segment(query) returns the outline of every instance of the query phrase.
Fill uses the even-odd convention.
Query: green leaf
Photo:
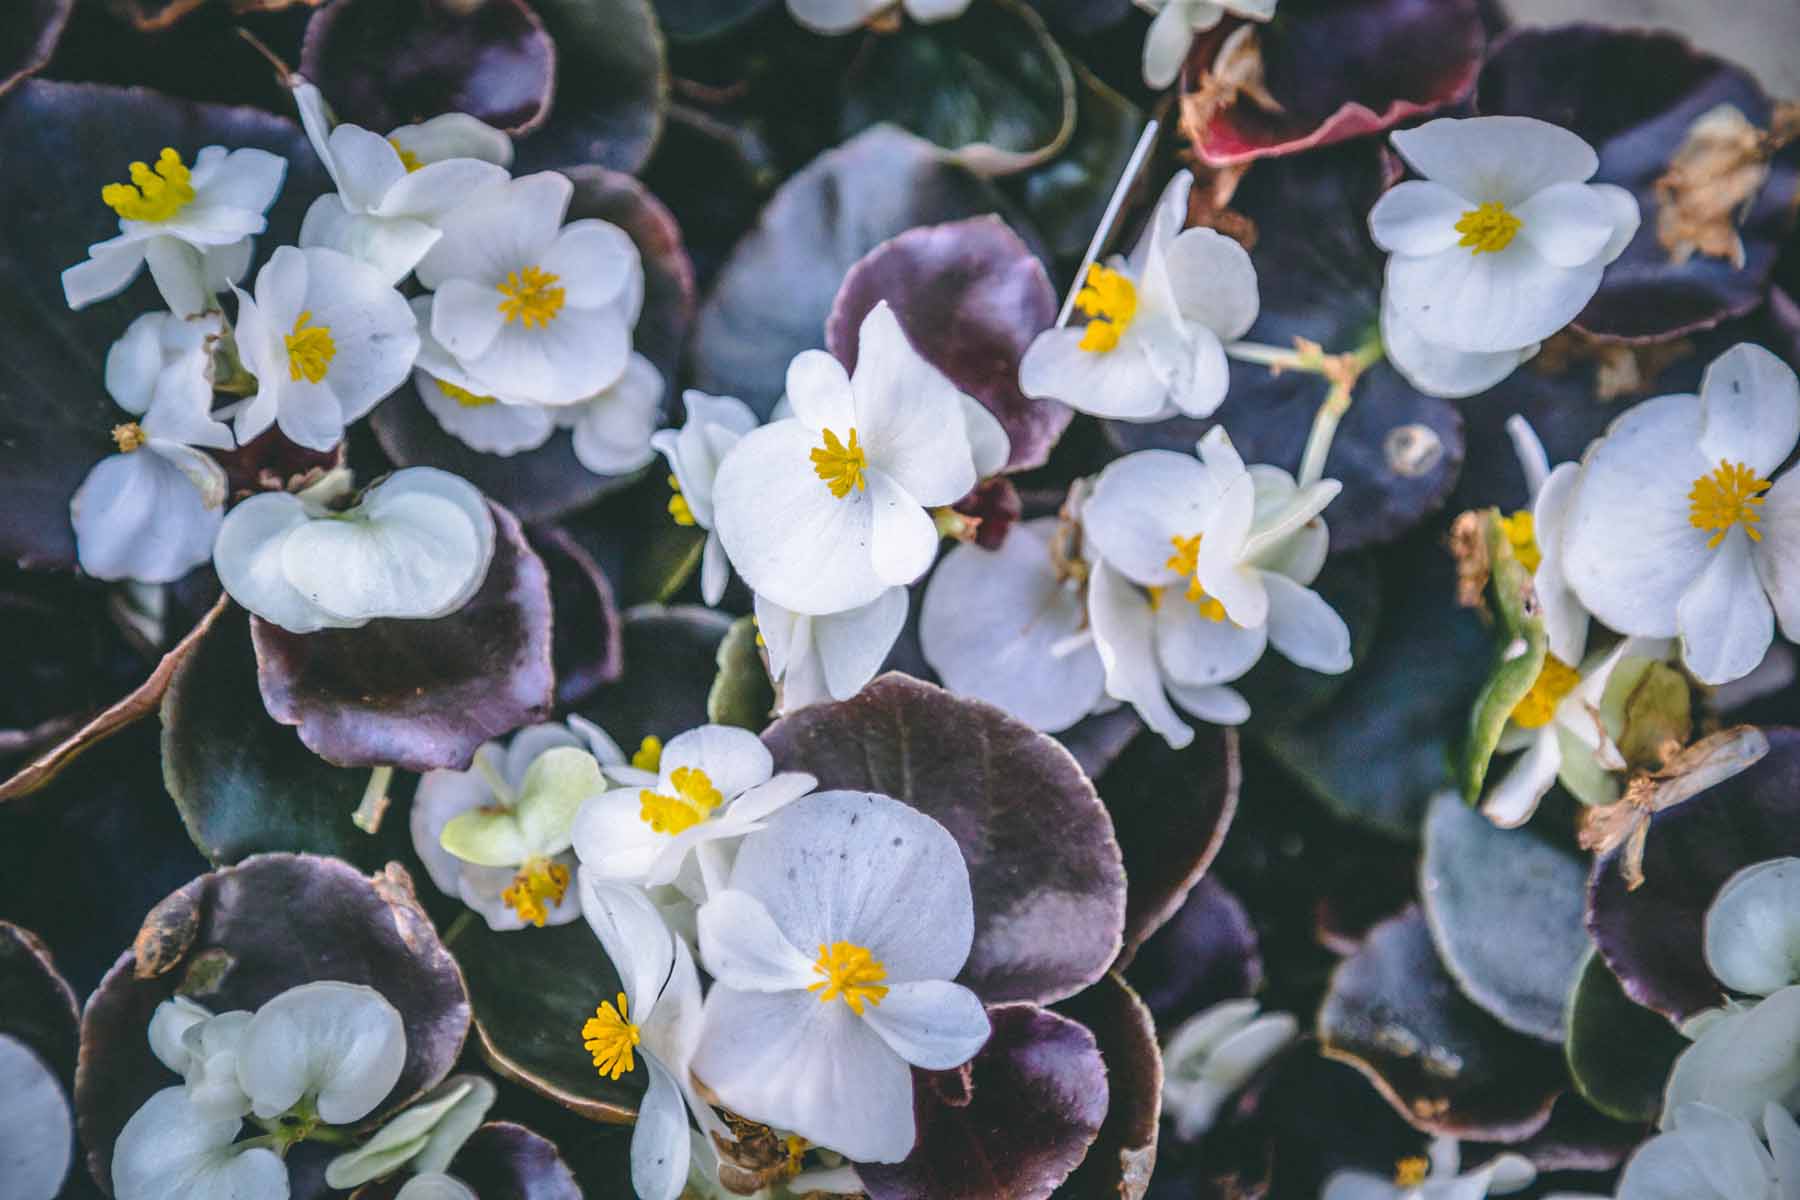
[[[1675,1059],[1689,1043],[1664,1016],[1631,1001],[1599,954],[1590,952],[1567,999],[1565,1048],[1570,1074],[1580,1095],[1603,1113],[1620,1121],[1643,1122],[1654,1119],[1661,1110],[1665,1083]]]
[[[1069,60],[1076,84],[1077,117],[1075,126],[1065,147],[1054,157],[1008,181],[1045,240],[1048,250],[1059,259],[1073,259],[1082,255],[1129,160],[1146,121],[1142,111],[1075,60]]]
[[[754,618],[746,615],[735,621],[719,645],[716,657],[718,671],[707,697],[707,714],[712,723],[738,726],[758,733],[767,725],[774,706],[773,688],[757,646],[758,634]]]
[[[1537,610],[1531,572],[1517,558],[1503,528],[1498,509],[1486,509],[1461,519],[1478,521],[1477,534],[1485,545],[1491,571],[1485,595],[1495,616],[1493,633],[1495,650],[1487,680],[1475,701],[1460,760],[1460,780],[1465,801],[1473,805],[1480,800],[1489,764],[1512,712],[1531,690],[1543,668],[1548,648],[1541,613]]]

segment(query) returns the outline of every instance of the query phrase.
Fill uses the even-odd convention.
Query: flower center
[[[1186,538],[1177,535],[1170,538],[1175,551],[1165,563],[1166,567],[1179,573],[1188,579],[1185,597],[1196,606],[1203,617],[1215,622],[1223,621],[1227,615],[1221,601],[1206,594],[1195,576],[1202,535],[1196,534]],[[1152,607],[1160,605],[1162,589],[1152,589]]]
[[[1459,245],[1470,248],[1473,254],[1501,251],[1510,245],[1523,223],[1500,202],[1489,201],[1463,213],[1453,228],[1462,235]]]
[[[388,141],[398,155],[405,169],[409,174],[422,168],[425,164],[416,154],[401,145],[390,137]]]
[[[496,398],[489,395],[480,395],[440,378],[437,382],[440,389],[460,406],[466,408],[477,408],[489,406],[497,403]]]
[[[671,474],[666,479],[672,494],[668,502],[667,510],[676,525],[686,527],[696,526],[696,520],[687,501],[680,488],[677,475]]]
[[[628,1020],[626,995],[622,992],[617,995],[616,1004],[604,1002],[597,1007],[595,1016],[586,1021],[582,1030],[583,1045],[592,1055],[593,1063],[598,1072],[615,1081],[634,1068],[633,1050],[641,1041],[639,1027]]]
[[[141,448],[147,442],[147,436],[139,424],[131,422],[114,426],[110,432],[118,450],[123,453],[131,453]]]
[[[1761,532],[1755,527],[1761,518],[1760,508],[1767,498],[1761,494],[1771,486],[1771,481],[1760,477],[1746,464],[1722,460],[1712,473],[1695,478],[1690,494],[1690,524],[1695,528],[1714,531],[1707,548],[1716,548],[1733,526],[1741,524],[1752,541],[1761,541]]]
[[[822,981],[808,986],[808,991],[818,993],[822,1004],[841,997],[854,1013],[862,1015],[865,1002],[879,1005],[889,989],[880,982],[886,978],[885,966],[874,958],[868,948],[848,942],[839,941],[827,946],[821,943],[813,971],[822,977]]]
[[[640,818],[657,833],[678,834],[707,819],[723,800],[722,795],[702,769],[681,766],[670,774],[670,784],[675,792],[673,796],[644,789],[640,793]]]
[[[129,167],[131,183],[106,184],[101,193],[103,202],[124,219],[148,222],[167,221],[196,197],[189,171],[175,149],[166,147],[161,152],[154,169],[142,161],[132,162]]]
[[[545,924],[550,906],[561,903],[569,887],[570,873],[566,866],[543,856],[534,856],[525,862],[515,875],[512,884],[502,892],[502,902],[517,912],[522,919],[539,928]]]
[[[641,741],[638,748],[631,757],[630,762],[634,768],[647,771],[659,771],[663,745],[660,739],[653,735],[646,735]]]
[[[1500,524],[1503,533],[1513,550],[1514,556],[1529,571],[1535,572],[1541,563],[1542,555],[1535,539],[1535,525],[1533,513],[1528,510],[1519,510],[1507,517],[1501,518]]]
[[[1530,690],[1516,705],[1510,716],[1512,722],[1522,728],[1531,729],[1541,728],[1549,723],[1561,702],[1581,681],[1577,671],[1553,655],[1547,654],[1539,673]]]
[[[288,355],[291,380],[298,381],[303,378],[312,383],[318,383],[324,379],[336,352],[335,343],[327,326],[310,326],[311,312],[307,310],[300,313],[296,319],[292,333],[284,338]]]
[[[830,428],[823,431],[823,445],[812,450],[809,457],[819,478],[827,484],[833,496],[842,499],[853,489],[866,489],[865,470],[867,466],[865,453],[858,443],[858,432],[853,426],[849,432],[848,444],[842,443]]]
[[[546,272],[534,265],[509,274],[506,280],[496,286],[504,298],[498,306],[506,321],[520,320],[528,329],[546,326],[555,318],[564,304],[565,289],[555,286],[560,276]]]
[[[1085,283],[1076,295],[1076,307],[1090,318],[1079,344],[1080,349],[1092,352],[1105,352],[1114,349],[1134,318],[1137,307],[1136,289],[1130,278],[1118,270],[1094,264],[1089,267]]]
[[[1421,1185],[1427,1177],[1429,1169],[1428,1159],[1423,1156],[1414,1156],[1397,1160],[1393,1182],[1397,1188],[1412,1188]]]

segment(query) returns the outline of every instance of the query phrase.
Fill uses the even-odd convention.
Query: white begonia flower
[[[649,1086],[640,1104],[631,1144],[632,1183],[639,1200],[677,1200],[686,1184],[691,1150],[687,1114],[691,1109],[704,1135],[717,1134],[729,1142],[733,1136],[693,1087],[689,1069],[701,1032],[701,991],[696,967],[685,942],[671,933],[648,896],[635,887],[584,876],[581,899],[583,911],[619,977],[622,991],[611,1001],[600,1002],[580,1033],[597,1071],[615,1081],[634,1068],[634,1051],[643,1058]]]
[[[325,1181],[332,1188],[348,1190],[404,1167],[422,1174],[442,1172],[479,1126],[498,1094],[493,1082],[477,1075],[459,1075],[447,1080],[429,1096],[389,1120],[366,1143],[335,1158],[326,1166]]]
[[[73,1158],[75,1130],[68,1099],[55,1072],[26,1044],[10,1035],[0,1034],[0,1078],[6,1085],[0,1092],[0,1183],[4,1183],[9,1200],[54,1200],[60,1193]]]
[[[724,885],[732,843],[761,828],[775,814],[816,787],[815,777],[798,771],[774,774],[771,754],[756,734],[733,726],[705,725],[678,735],[661,748],[656,781],[637,788],[618,788],[589,798],[574,819],[573,846],[586,876],[653,887],[694,883],[684,872],[690,853],[695,857],[701,893],[690,897],[697,902]]]
[[[932,23],[950,20],[960,16],[968,7],[971,0],[788,0],[788,9],[797,22],[815,33],[837,35],[852,32],[891,10],[903,7],[906,16],[920,23]]]
[[[506,183],[513,150],[507,135],[466,114],[446,114],[423,124],[404,127],[385,137],[349,123],[332,125],[317,87],[296,78],[292,89],[303,127],[337,191],[319,196],[306,212],[297,243],[302,247],[328,247],[367,263],[390,284],[398,283],[438,240],[444,216],[485,189]]]
[[[730,396],[715,396],[689,388],[683,395],[686,418],[680,430],[658,430],[651,439],[651,444],[667,461],[671,470],[670,483],[676,494],[669,500],[669,510],[674,523],[706,530],[701,567],[702,597],[709,606],[716,606],[722,598],[730,576],[730,564],[715,526],[714,483],[724,457],[739,439],[759,425],[754,412],[742,401]]]
[[[1145,82],[1151,89],[1160,90],[1173,84],[1187,58],[1195,35],[1216,27],[1228,13],[1251,21],[1266,22],[1273,18],[1278,0],[1133,0],[1137,7],[1154,15],[1143,48],[1142,69]]]
[[[954,980],[968,957],[973,939],[973,909],[967,868],[955,838],[931,817],[886,796],[834,790],[791,805],[741,846],[727,888],[711,897],[699,912],[701,959],[714,979],[693,1071],[729,1109],[863,1162],[899,1162],[915,1142],[912,1065],[937,1071],[960,1066],[979,1052],[991,1029],[979,998]]]
[[[184,319],[165,312],[139,316],[108,351],[105,373],[107,392],[121,408],[142,419],[116,426],[111,434],[120,452],[97,463],[71,499],[71,519],[76,535],[78,560],[86,573],[99,579],[170,583],[210,558],[227,499],[227,478],[220,464],[197,447],[231,449],[235,444],[229,428],[212,417],[212,343],[223,329],[216,314]]]
[[[1298,1023],[1290,1013],[1259,1014],[1260,1006],[1252,998],[1223,1001],[1185,1021],[1170,1038],[1163,1055],[1165,1067],[1161,1105],[1164,1116],[1172,1119],[1179,1138],[1190,1142],[1212,1128],[1223,1105],[1298,1035]]]
[[[1321,1200],[1482,1200],[1485,1196],[1509,1194],[1527,1187],[1536,1179],[1536,1169],[1529,1159],[1506,1152],[1465,1173],[1460,1173],[1460,1148],[1454,1139],[1439,1136],[1430,1144],[1428,1155],[1400,1160],[1392,1177],[1384,1177],[1357,1170],[1340,1170],[1327,1178]]]
[[[1102,472],[1080,514],[1088,546],[1097,557],[1089,582],[1089,617],[1111,696],[1132,703],[1146,722],[1178,749],[1192,740],[1192,730],[1176,714],[1168,699],[1199,718],[1222,724],[1238,724],[1250,714],[1240,695],[1226,685],[1254,667],[1269,643],[1297,665],[1325,673],[1341,673],[1351,666],[1349,630],[1339,615],[1308,586],[1322,569],[1330,538],[1320,514],[1341,488],[1330,479],[1301,487],[1279,467],[1245,466],[1222,428],[1214,427],[1199,444],[1200,458],[1155,449],[1117,459]]]
[[[266,229],[265,213],[279,191],[286,170],[286,160],[264,150],[247,148],[231,151],[216,145],[201,149],[190,170],[174,147],[163,148],[154,166],[140,161],[130,164],[130,182],[104,186],[100,197],[119,217],[120,236],[90,246],[88,259],[62,272],[66,302],[75,310],[123,291],[146,264],[169,310],[184,317],[216,307],[214,297],[248,269],[252,252],[251,237]]]
[[[237,1074],[255,1117],[275,1118],[304,1103],[323,1122],[336,1126],[355,1123],[376,1109],[399,1080],[406,1058],[406,1034],[401,1014],[378,992],[366,986],[335,981],[318,981],[294,987],[261,1005],[244,1031],[237,1052]]]
[[[1570,505],[1580,473],[1579,463],[1568,462],[1550,468],[1544,447],[1527,421],[1515,414],[1505,424],[1526,480],[1531,506],[1504,519],[1506,533],[1520,562],[1533,573],[1533,586],[1551,654],[1566,663],[1579,662],[1585,651],[1590,616],[1565,578],[1563,538]]]
[[[1643,1143],[1626,1164],[1619,1183],[1618,1200],[1796,1200],[1800,1195],[1800,1131],[1788,1113],[1772,1103],[1760,1111],[1771,1147],[1765,1149],[1752,1121],[1701,1103],[1687,1103],[1675,1112],[1665,1131]]]
[[[577,737],[561,725],[535,725],[516,732],[507,746],[491,741],[478,748],[470,770],[431,770],[421,778],[412,810],[411,829],[415,848],[439,888],[476,910],[497,932],[568,923],[580,915],[579,900],[569,893],[576,860],[570,846],[575,816],[583,802],[607,789],[599,763]]]
[[[1020,363],[1020,385],[1029,397],[1054,399],[1091,415],[1142,422],[1160,420],[1179,414],[1202,418],[1214,412],[1226,396],[1230,373],[1223,343],[1242,337],[1255,321],[1259,306],[1257,279],[1249,255],[1239,244],[1211,229],[1184,229],[1193,177],[1183,169],[1170,180],[1131,256],[1091,266],[1075,303],[1089,319],[1085,327],[1047,329],[1035,338]]]
[[[477,1194],[464,1183],[450,1175],[440,1172],[432,1172],[413,1176],[407,1180],[396,1194],[395,1200],[479,1200]]]
[[[974,544],[958,544],[946,554],[924,589],[919,630],[923,655],[948,689],[991,703],[1035,728],[1053,733],[1067,728],[1101,704],[1105,696],[1105,670],[1088,627],[1082,579],[1076,574],[1060,568],[1052,549],[1059,523],[1055,517],[1015,523],[998,549],[989,551]]]
[[[1563,534],[1562,555],[1567,582],[1590,612],[1621,633],[1647,637],[1680,636],[1683,664],[1703,683],[1720,684],[1745,676],[1761,662],[1771,642],[1777,616],[1789,641],[1800,635],[1800,472],[1770,481],[1800,438],[1800,388],[1793,370],[1767,350],[1745,343],[1726,351],[1706,369],[1699,396],[1673,395],[1647,401],[1622,414],[1585,453]]]
[[[769,671],[779,696],[778,711],[783,714],[811,704],[852,698],[875,676],[904,628],[908,607],[907,588],[890,587],[868,604],[837,613],[813,616],[783,608],[759,594],[754,599],[755,620],[768,656]]]
[[[263,492],[239,504],[226,516],[214,547],[214,563],[224,588],[242,607],[292,632],[307,633],[324,628],[356,628],[375,618],[434,619],[459,610],[474,596],[484,581],[494,553],[495,521],[484,497],[468,482],[435,468],[416,467],[400,470],[368,489],[356,506],[341,512],[327,511],[292,493]]]
[[[233,1144],[243,1124],[239,1117],[208,1118],[196,1110],[184,1087],[174,1086],[153,1094],[126,1123],[113,1146],[111,1173],[113,1200],[285,1200],[289,1193],[288,1171],[282,1159],[266,1146],[237,1149]]]
[[[1666,1084],[1663,1117],[1665,1129],[1685,1103],[1699,1102],[1753,1122],[1770,1102],[1791,1110],[1800,1103],[1800,986],[1787,986],[1748,1005],[1734,1005],[1705,1014],[1706,1019],[1684,1027],[1684,1031],[1699,1036],[1677,1059]]]
[[[1800,858],[1786,857],[1764,861],[1738,871],[1724,884],[1705,915],[1704,949],[1707,965],[1719,981],[1735,992],[1764,997],[1800,981]]]
[[[239,1010],[216,1015],[185,997],[177,996],[159,1005],[149,1025],[149,1040],[153,1053],[168,1067],[183,1076],[188,1097],[195,1111],[207,1120],[244,1116],[252,1107],[237,1075],[237,1052],[253,1014]]]
[[[591,398],[616,383],[629,363],[632,332],[643,300],[643,270],[638,250],[624,230],[604,220],[586,219],[562,224],[574,189],[568,177],[543,171],[483,191],[455,209],[442,222],[443,235],[415,268],[420,282],[433,291],[430,332],[469,377],[472,392],[511,404],[570,405]]]
[[[872,603],[887,587],[907,585],[930,568],[940,538],[928,507],[954,504],[978,482],[977,454],[969,436],[974,402],[912,348],[891,309],[882,301],[865,317],[859,332],[858,364],[853,378],[829,353],[811,349],[794,358],[787,371],[787,395],[795,415],[748,432],[725,454],[713,484],[714,527],[731,562],[753,590],[786,608],[817,616]]]
[[[405,299],[376,270],[334,249],[279,247],[257,275],[254,299],[240,289],[236,341],[245,368],[257,377],[258,390],[238,412],[234,426],[240,442],[246,442],[274,425],[292,442],[312,450],[331,451],[343,438],[347,425],[366,414],[406,379],[421,344],[417,324]]]
[[[1631,193],[1615,185],[1586,183],[1598,169],[1598,156],[1586,142],[1567,130],[1529,117],[1441,118],[1389,135],[1393,146],[1422,179],[1402,182],[1383,194],[1369,214],[1375,244],[1389,252],[1383,299],[1383,339],[1403,373],[1421,389],[1451,395],[1471,395],[1504,377],[1544,339],[1574,319],[1598,291],[1605,267],[1622,253],[1640,224],[1637,204]]]

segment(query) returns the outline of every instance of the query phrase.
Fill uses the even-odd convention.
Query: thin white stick
[[[1128,195],[1149,155],[1159,128],[1159,122],[1151,118],[1147,123],[1110,198],[1102,218],[1088,246],[1056,321],[1057,329],[1066,326],[1073,312],[1076,296],[1083,285],[1088,269],[1097,260],[1101,250],[1111,237]]]

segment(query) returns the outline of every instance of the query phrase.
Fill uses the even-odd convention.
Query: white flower
[[[216,314],[185,320],[164,312],[140,316],[108,351],[105,376],[107,390],[120,407],[143,420],[117,426],[111,433],[120,452],[97,462],[71,500],[71,519],[76,533],[78,558],[85,573],[101,579],[162,583],[177,579],[209,558],[224,512],[228,481],[220,465],[196,446],[228,450],[235,445],[229,428],[212,418],[212,343],[222,329]]]
[[[569,892],[576,861],[570,845],[575,817],[583,801],[607,789],[599,763],[576,736],[560,725],[535,725],[514,734],[509,745],[486,742],[477,751],[469,771],[431,770],[420,779],[410,820],[414,846],[439,888],[479,912],[493,930],[565,924],[579,916],[579,900]]]
[[[1760,1111],[1773,1153],[1763,1146],[1751,1121],[1701,1103],[1682,1104],[1664,1132],[1644,1142],[1626,1165],[1620,1180],[1619,1200],[1791,1200],[1800,1195],[1800,1131],[1789,1114],[1772,1103]]]
[[[468,1137],[476,1131],[498,1094],[493,1083],[477,1075],[460,1075],[446,1081],[429,1096],[391,1119],[364,1144],[332,1160],[326,1167],[325,1182],[332,1188],[349,1190],[403,1167],[425,1175],[444,1171]]]
[[[358,627],[376,618],[432,619],[457,611],[479,591],[494,553],[494,517],[479,492],[462,479],[435,468],[401,469],[367,490],[358,505],[342,512],[328,511],[297,495],[266,491],[233,507],[219,532],[213,556],[223,587],[237,602],[259,616],[297,634],[333,627]]]
[[[971,0],[788,0],[789,11],[797,22],[816,33],[835,35],[851,32],[884,13],[903,5],[906,15],[921,23],[941,22],[959,17],[967,8]]]
[[[266,1145],[238,1150],[233,1144],[243,1124],[239,1117],[207,1118],[195,1109],[184,1088],[175,1086],[157,1092],[126,1122],[112,1150],[112,1188],[114,1200],[286,1200],[290,1190],[284,1161]]]
[[[925,588],[919,627],[922,653],[947,688],[998,706],[1031,726],[1051,733],[1065,729],[1102,703],[1105,695],[1105,670],[1089,630],[1081,578],[1059,567],[1051,549],[1060,523],[1053,517],[1013,524],[1000,548],[991,551],[974,544],[957,544],[944,557]]]
[[[723,457],[713,488],[714,523],[729,560],[755,591],[786,608],[815,616],[870,604],[887,587],[909,584],[931,567],[939,537],[928,507],[951,504],[971,491],[978,479],[977,455],[969,434],[977,409],[989,423],[994,418],[915,352],[885,301],[871,310],[860,328],[858,366],[853,379],[831,354],[811,349],[794,358],[787,372],[787,396],[795,415],[746,433]]]
[[[472,197],[507,180],[513,149],[505,134],[466,114],[446,114],[420,125],[405,126],[384,137],[349,123],[332,126],[317,87],[296,79],[292,89],[304,129],[338,191],[319,196],[308,209],[299,234],[300,247],[328,246],[369,264],[390,284],[399,282],[438,240],[444,217]]]
[[[323,1122],[333,1125],[349,1125],[372,1113],[398,1082],[406,1057],[405,1028],[399,1012],[378,992],[366,986],[334,981],[319,981],[294,987],[263,1004],[250,1021],[237,1047],[237,1073],[256,1118],[276,1118],[303,1103]]]
[[[582,909],[619,977],[622,990],[613,1001],[602,1002],[580,1032],[597,1070],[615,1081],[634,1067],[634,1052],[641,1054],[649,1080],[631,1138],[632,1184],[640,1200],[677,1200],[686,1184],[691,1147],[687,1111],[692,1110],[703,1132],[732,1140],[720,1119],[696,1093],[688,1072],[701,1030],[701,991],[697,972],[686,943],[671,934],[649,898],[633,886],[583,878]]]
[[[1485,1196],[1506,1194],[1526,1188],[1536,1177],[1536,1169],[1528,1159],[1509,1153],[1496,1156],[1474,1170],[1459,1174],[1461,1152],[1455,1139],[1437,1137],[1430,1146],[1429,1157],[1401,1160],[1392,1179],[1354,1170],[1338,1171],[1327,1179],[1321,1200],[1481,1200]]]
[[[1664,396],[1641,404],[1621,415],[1586,452],[1566,519],[1561,554],[1568,583],[1589,611],[1619,632],[1644,637],[1680,636],[1683,662],[1701,682],[1718,684],[1742,677],[1758,666],[1771,642],[1776,616],[1790,640],[1800,633],[1800,472],[1770,481],[1800,438],[1800,387],[1791,368],[1761,347],[1740,343],[1709,365],[1699,395]]]
[[[754,598],[755,619],[768,655],[770,675],[778,686],[778,710],[784,714],[813,703],[852,698],[872,679],[886,659],[905,623],[909,597],[905,587],[890,587],[868,604],[837,613],[813,616],[788,610],[759,595]]]
[[[1542,443],[1522,416],[1509,417],[1505,426],[1525,475],[1531,507],[1506,517],[1506,532],[1522,564],[1531,572],[1550,652],[1568,664],[1580,660],[1585,650],[1590,616],[1568,584],[1564,569],[1563,535],[1580,471],[1577,463],[1564,463],[1551,470]]]
[[[1597,292],[1605,266],[1620,255],[1640,223],[1635,199],[1621,187],[1586,182],[1598,169],[1598,156],[1585,141],[1565,129],[1527,117],[1493,116],[1462,119],[1442,118],[1389,135],[1393,145],[1422,179],[1403,182],[1384,193],[1369,214],[1375,243],[1389,252],[1383,300],[1383,340],[1397,365],[1417,387],[1447,395],[1472,395],[1504,377],[1545,338],[1573,320]]]
[[[980,1050],[990,1032],[986,1015],[975,993],[953,982],[968,957],[974,931],[968,871],[955,839],[935,820],[886,796],[842,791],[821,793],[791,806],[741,846],[728,889],[713,895],[699,912],[701,958],[714,979],[693,1070],[726,1107],[862,1162],[898,1162],[915,1142],[912,1066],[938,1070],[960,1066]]]
[[[582,805],[574,823],[573,844],[585,876],[657,887],[681,882],[690,852],[695,858],[704,890],[691,898],[698,900],[723,885],[732,842],[760,828],[774,814],[816,786],[814,776],[790,771],[775,776],[771,754],[755,734],[732,726],[706,725],[674,737],[661,749],[656,782],[636,788],[620,788],[594,796]]]
[[[60,1193],[73,1157],[75,1131],[68,1100],[56,1075],[26,1044],[11,1036],[0,1033],[0,1080],[5,1080],[5,1088],[0,1090],[0,1175],[6,1183],[9,1200],[54,1200]]]
[[[1265,22],[1273,18],[1278,0],[1133,0],[1137,7],[1154,14],[1144,45],[1142,70],[1145,83],[1153,89],[1162,90],[1174,82],[1186,60],[1195,35],[1213,28],[1229,13],[1249,20]]]
[[[333,249],[279,247],[257,276],[254,300],[240,289],[236,340],[244,366],[257,377],[258,391],[237,414],[234,427],[241,443],[275,425],[294,443],[315,450],[330,450],[342,440],[347,425],[367,413],[405,380],[420,346],[417,324],[405,299],[374,269]]]
[[[395,1200],[479,1200],[476,1194],[465,1184],[450,1175],[439,1172],[431,1172],[410,1177],[396,1194]]]
[[[1193,734],[1169,706],[1168,697],[1195,716],[1221,724],[1241,723],[1249,708],[1228,684],[1254,667],[1269,643],[1297,665],[1325,673],[1339,674],[1351,667],[1349,629],[1324,600],[1307,587],[1323,567],[1329,538],[1320,513],[1340,489],[1335,480],[1299,487],[1285,471],[1265,465],[1246,468],[1222,428],[1214,428],[1199,444],[1201,460],[1159,449],[1126,455],[1103,470],[1080,514],[1088,545],[1097,557],[1089,582],[1089,617],[1106,674],[1108,695],[1132,703],[1149,725],[1179,749]]]
[[[1172,1119],[1179,1137],[1186,1142],[1198,1138],[1214,1125],[1220,1108],[1297,1035],[1298,1023],[1290,1013],[1259,1014],[1259,1005],[1252,999],[1224,1000],[1187,1020],[1170,1036],[1164,1054],[1165,1070],[1161,1105],[1164,1115]]]
[[[665,384],[661,373],[648,359],[634,351],[629,357],[625,371],[612,384],[578,403],[552,409],[557,426],[572,429],[572,449],[577,459],[590,473],[620,476],[644,467],[654,459],[653,436],[661,420]]]
[[[715,527],[714,483],[723,459],[740,438],[758,426],[757,418],[750,408],[735,397],[713,396],[690,388],[683,395],[686,418],[680,430],[660,430],[652,436],[651,445],[666,458],[672,472],[671,481],[676,493],[668,505],[675,523],[697,527],[707,532],[702,558],[701,583],[703,598],[708,605],[717,606],[729,581],[730,565]]]
[[[119,215],[120,235],[89,247],[90,258],[62,272],[66,302],[75,310],[123,291],[147,263],[166,304],[178,316],[194,315],[214,306],[213,297],[246,271],[252,254],[251,237],[267,227],[264,215],[280,188],[287,164],[280,157],[259,149],[226,150],[216,145],[202,148],[190,169],[175,148],[163,148],[154,166],[141,162],[131,163],[131,183],[114,183],[102,189],[102,200]]]
[[[1800,981],[1800,859],[1785,857],[1765,861],[1740,870],[1724,884],[1705,915],[1704,952],[1708,968],[1729,990],[1763,997]]]
[[[152,1051],[163,1064],[184,1077],[188,1097],[195,1111],[207,1119],[242,1117],[252,1107],[237,1078],[237,1052],[253,1014],[239,1010],[215,1015],[191,999],[178,995],[159,1005],[150,1022],[148,1034]]]
[[[1224,343],[1242,337],[1255,321],[1259,306],[1257,280],[1249,255],[1238,243],[1210,229],[1184,229],[1193,176],[1184,169],[1171,179],[1156,207],[1149,226],[1129,256],[1091,266],[1076,304],[1089,319],[1085,327],[1049,329],[1036,337],[1020,363],[1020,386],[1028,396],[1054,399],[1096,416],[1143,422],[1161,420],[1179,413],[1200,418],[1212,414],[1225,398],[1230,378]]]
[[[638,250],[621,228],[599,219],[562,223],[574,189],[568,178],[552,171],[518,178],[471,198],[442,220],[443,235],[415,268],[420,282],[432,289],[431,334],[462,368],[476,393],[511,403],[566,405],[585,400],[612,386],[626,369],[643,292],[643,272]]]

